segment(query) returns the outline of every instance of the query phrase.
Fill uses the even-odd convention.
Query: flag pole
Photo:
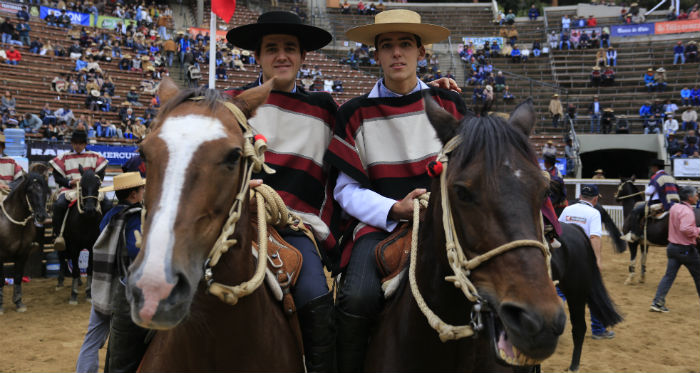
[[[215,85],[216,77],[215,73],[216,59],[215,60],[216,52],[216,27],[217,17],[212,10],[210,17],[210,22],[209,59],[209,80],[208,85],[209,89],[215,89]]]

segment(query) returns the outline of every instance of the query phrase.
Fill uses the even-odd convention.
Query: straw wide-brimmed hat
[[[687,43],[689,44],[696,44],[696,42],[692,40]]]
[[[149,66],[145,69],[148,71],[155,71],[155,67],[151,66]]]
[[[317,27],[304,24],[301,19],[297,14],[286,11],[270,11],[260,15],[255,23],[245,25],[234,28],[229,31],[226,36],[227,40],[232,44],[240,48],[251,50],[257,50],[262,37],[272,34],[282,34],[293,35],[298,37],[301,48],[306,51],[311,51],[319,49],[327,45],[332,39],[332,35],[325,30]]]
[[[123,53],[123,58],[127,59],[131,59],[131,55],[127,53],[125,53],[124,55]]]
[[[143,61],[148,61],[151,59],[147,56],[142,56],[141,59]]]
[[[552,145],[553,143],[553,141],[552,140],[548,140],[547,143],[547,144]]]
[[[95,97],[99,97],[100,96],[100,92],[98,90],[94,90],[94,89],[90,91],[91,95]]]
[[[611,108],[605,108],[604,111],[608,112],[612,112],[615,111]]]
[[[351,40],[368,45],[374,45],[376,36],[383,33],[396,32],[404,32],[414,34],[419,36],[423,45],[427,45],[439,42],[445,39],[450,35],[450,31],[446,28],[437,25],[421,23],[421,15],[411,10],[399,9],[395,9],[382,12],[375,15],[375,22],[371,24],[355,27],[347,31],[345,35]]]
[[[560,96],[556,93],[551,96],[553,97],[558,97]]]
[[[650,71],[653,71],[653,67],[652,69],[651,67],[647,69],[648,73]]]
[[[250,56],[250,52],[246,50],[245,50],[240,53],[244,56]]]
[[[146,184],[146,180],[142,178],[139,172],[128,172],[117,175],[113,179],[113,185],[105,187],[99,189],[100,192],[105,192],[122,190],[134,188],[142,186]]]
[[[136,90],[136,87],[135,86],[131,86],[130,89],[131,90]]]
[[[666,71],[665,68],[661,67],[656,70],[658,72],[664,72]]]
[[[593,172],[597,174],[599,173],[601,174],[605,172],[601,169],[598,169]]]
[[[596,70],[600,70],[602,69],[598,66],[595,66],[591,69],[598,71]]]

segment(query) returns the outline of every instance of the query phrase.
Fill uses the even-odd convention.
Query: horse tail
[[[590,292],[588,302],[591,313],[599,319],[604,326],[613,326],[623,321],[623,317],[618,312],[614,303],[610,297],[604,283],[599,269],[595,261],[595,254],[589,240],[586,240],[585,244],[589,253],[589,267],[591,268],[590,285]]]
[[[594,206],[600,213],[602,222],[606,229],[612,239],[614,248],[617,253],[623,253],[627,247],[626,242],[621,239],[621,232],[605,209],[599,203]]]

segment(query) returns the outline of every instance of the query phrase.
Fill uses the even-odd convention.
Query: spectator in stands
[[[655,76],[653,68],[649,67],[643,77],[644,83],[649,93],[655,91],[658,84],[655,80],[654,78]]]
[[[574,27],[583,28],[584,26],[585,28],[587,23],[585,18],[583,16],[579,16],[579,17],[573,20]]]
[[[556,152],[557,152],[556,148],[553,144],[553,140],[548,140],[544,146],[542,148],[542,156],[551,156],[556,157]]]
[[[613,47],[609,46],[606,53],[606,64],[612,66],[616,66],[617,64],[617,52]]]
[[[696,110],[692,106],[688,106],[682,114],[681,118],[682,122],[682,130],[685,131],[692,129],[693,130],[697,130],[698,126],[697,121],[698,116]]]
[[[568,51],[569,50],[571,49],[571,44],[569,40],[569,37],[568,32],[562,32],[561,37],[560,35],[559,49],[562,50],[564,46],[566,46]]]
[[[100,92],[94,89],[89,91],[90,93],[86,98],[85,104],[88,109],[92,111],[99,111],[100,109],[100,105],[102,102],[100,99]]]
[[[46,102],[44,106],[40,112],[39,117],[41,118],[44,125],[52,124],[56,124],[57,123],[57,119],[55,115],[48,105],[50,104]]]
[[[594,15],[589,15],[587,22],[587,26],[590,27],[596,27],[597,25],[597,20]]]
[[[347,0],[344,0],[344,1],[341,7],[341,14],[349,14],[350,12],[350,5]]]
[[[0,31],[2,38],[2,40],[1,40],[3,44],[10,44],[12,40],[13,35],[15,32],[15,28],[11,21],[10,17],[6,17],[4,21],[0,26]]]
[[[644,134],[657,134],[661,132],[661,124],[662,126],[661,120],[658,115],[654,113],[646,123],[644,127]]]
[[[89,77],[86,85],[85,88],[88,94],[92,94],[92,91],[99,91],[101,88],[94,77]]]
[[[552,116],[552,125],[557,129],[560,118],[563,116],[563,108],[558,94],[554,93],[549,103],[549,111]]]
[[[610,86],[614,85],[615,81],[615,72],[611,66],[607,65],[604,70],[602,76],[602,80],[601,84],[605,86]]]
[[[367,14],[365,5],[362,0],[359,0],[358,4],[357,5],[357,12],[359,15],[363,15]]]
[[[700,156],[700,150],[698,146],[697,142],[686,142],[686,144],[683,150],[682,156],[687,157],[696,157]],[[693,138],[697,139],[697,136]]]
[[[29,25],[26,21],[20,21],[17,26],[16,30],[18,34],[20,43],[24,46],[28,47],[31,43],[29,36],[29,32],[31,31],[31,27]]]
[[[139,95],[137,91],[135,86],[131,86],[129,91],[126,95],[126,99],[131,105],[138,106],[142,106],[142,105],[139,101]]]
[[[343,91],[343,84],[342,79],[341,81],[339,77],[334,80],[332,90],[333,88],[333,92],[340,93],[344,92]]]
[[[573,49],[578,49],[580,45],[581,33],[581,31],[575,29],[570,31],[569,40],[571,44]],[[583,34],[585,35],[585,31]]]
[[[505,23],[508,25],[513,25],[515,21],[515,14],[514,14],[512,9],[509,9],[507,14],[505,17]]]
[[[541,45],[539,41],[534,41],[532,45],[532,52],[534,56],[535,57],[539,57],[541,54]]]
[[[522,58],[522,54],[517,45],[513,45],[513,49],[511,52],[511,59],[513,63],[517,63],[521,62]]]
[[[597,87],[601,85],[602,79],[601,67],[597,66],[597,65],[592,68],[592,71],[590,75],[590,82],[593,87]]]
[[[13,113],[16,109],[16,100],[13,96],[11,92],[12,91],[7,90],[4,95],[0,100],[0,112],[3,113],[12,111]]]
[[[327,76],[323,81],[323,91],[328,92],[332,92],[333,90],[333,77],[329,76]]]
[[[216,75],[216,79],[221,80],[227,80],[226,66],[223,64],[221,64],[217,66],[215,70]]]
[[[673,114],[675,114],[678,109],[678,107],[674,102],[669,99],[668,99],[663,107],[663,112],[666,113],[670,112]]]
[[[556,49],[559,44],[558,45],[559,39],[555,31],[553,29],[550,34],[547,36],[547,40],[551,50]]]
[[[429,62],[431,71],[434,72],[438,70],[439,68],[439,60],[436,54],[431,54]]]
[[[678,131],[679,127],[678,121],[673,117],[673,113],[671,112],[666,112],[665,115],[665,120],[663,124],[663,133],[668,139],[669,135],[671,135],[675,134]]]
[[[682,41],[678,41],[675,47],[673,48],[674,58],[673,64],[676,65],[679,59],[681,60],[681,64],[685,64],[685,48],[682,43]]]
[[[19,124],[19,128],[23,129],[27,133],[37,133],[41,128],[43,124],[41,119],[37,115],[27,112],[22,118]]]
[[[629,123],[625,115],[622,115],[618,116],[617,121],[615,132],[617,134],[629,134]]]
[[[54,14],[50,13],[48,13],[44,20],[47,24],[49,26],[58,27],[58,19]]]
[[[528,16],[530,21],[536,21],[540,14],[535,4],[532,4],[530,9],[528,11]]]
[[[506,85],[503,92],[503,100],[507,103],[511,103],[515,98],[515,96],[509,91],[509,87]]]
[[[640,108],[639,111],[639,115],[640,117],[643,121],[645,128],[647,125],[647,123],[651,116],[652,116],[652,112],[651,108],[652,106],[650,101],[646,101]]]
[[[28,22],[30,17],[28,12],[27,11],[27,6],[22,6],[20,10],[16,13],[16,16],[20,22],[21,21]]]
[[[609,48],[611,47],[610,42],[610,32],[608,27],[603,27],[600,37],[600,47],[603,48],[606,46]]]
[[[521,52],[522,60],[523,64],[525,61],[526,63],[529,58],[531,52],[527,47],[527,45],[526,45],[522,48]]]
[[[39,39],[32,40],[29,46],[29,52],[35,54],[39,54],[43,46],[43,45]]]
[[[598,95],[593,95],[593,102],[589,106],[590,121],[590,125],[591,133],[600,133],[600,123],[602,111],[601,105],[599,101]]]
[[[565,118],[567,123],[575,123],[576,117],[576,112],[577,108],[575,104],[571,103],[567,104],[566,112],[566,116]]]
[[[61,15],[57,17],[57,22],[59,27],[66,28],[72,28],[71,21],[72,23],[71,17],[67,14],[65,9],[61,9]]]
[[[686,59],[687,62],[698,62],[698,50],[697,43],[691,39],[685,49]]]
[[[83,48],[80,46],[78,41],[75,41],[68,50],[69,56],[72,59],[77,59],[83,56]]]
[[[105,74],[105,78],[103,83],[100,89],[102,95],[105,95],[114,96],[115,90],[115,85],[112,79],[111,75],[109,75]]]
[[[672,157],[678,157],[682,155],[683,153],[683,149],[681,144],[679,140],[679,135],[677,134],[669,137],[668,141],[667,150],[669,156]]]
[[[692,91],[692,104],[695,106],[700,106],[700,87],[696,85],[694,89]]]
[[[688,19],[691,20],[700,19],[700,12],[697,4],[695,4],[688,14]]]
[[[69,126],[72,124],[75,119],[75,117],[72,111],[69,107],[62,107],[57,110],[54,113],[59,123],[62,121],[66,122]]]
[[[513,46],[516,44],[519,35],[517,30],[515,26],[511,26],[507,31],[507,35],[509,42],[510,45]]]
[[[688,13],[684,10],[686,9],[681,9],[676,19],[679,20],[687,20],[688,18]]]
[[[562,32],[570,30],[571,20],[568,15],[565,14],[562,18],[561,20],[562,28]]]
[[[614,113],[614,110],[611,108],[605,108],[601,120],[602,134],[607,134],[611,132],[612,128],[615,124],[616,120]]]
[[[57,125],[53,124],[50,124],[46,127],[45,132],[45,138],[47,139],[51,142],[56,142],[58,139],[58,134]]]
[[[605,49],[601,48],[596,52],[595,61],[595,65],[601,67],[601,68],[605,66],[606,64],[606,54]]]
[[[13,65],[18,65],[22,58],[20,51],[15,49],[14,45],[11,45],[7,51],[5,52],[7,57],[8,58],[4,61],[8,64]]]
[[[500,92],[503,91],[506,85],[506,79],[503,75],[503,71],[498,71],[496,76],[495,78],[495,82],[494,87],[496,92]]]
[[[483,97],[484,91],[480,84],[476,84],[476,85],[473,91],[472,100],[474,107],[476,107],[480,106],[483,102],[484,96]]]
[[[667,85],[666,80],[667,82],[667,80],[665,72],[665,68],[661,67],[656,70],[656,74],[654,76],[654,81],[656,84],[656,88],[658,92],[664,92]]]

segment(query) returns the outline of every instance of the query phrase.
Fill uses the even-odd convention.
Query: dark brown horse
[[[393,299],[388,302],[373,336],[365,366],[367,371],[404,371],[449,372],[512,371],[513,367],[496,364],[501,363],[526,366],[536,365],[554,352],[566,321],[564,310],[548,272],[547,262],[541,242],[540,208],[546,195],[547,181],[534,161],[536,156],[528,141],[528,136],[535,122],[535,113],[529,100],[517,107],[508,122],[495,116],[465,117],[460,123],[431,100],[426,100],[426,112],[441,142],[446,145],[456,136],[461,137],[461,144],[451,151],[444,179],[434,181],[425,220],[420,227],[415,275],[417,287],[429,308],[446,323],[456,325],[471,325],[476,334],[470,337],[442,342],[437,333],[426,320],[408,281],[404,279]],[[445,279],[453,274],[446,252],[446,234],[443,223],[441,181],[451,204],[450,211],[454,220],[455,236],[469,260],[510,243],[514,243],[513,248],[487,260],[466,274],[479,292],[476,303],[468,300],[462,290]]]
[[[0,314],[3,314],[3,293],[4,279],[3,262],[14,261],[14,285],[13,302],[18,312],[26,312],[26,307],[22,301],[22,279],[25,265],[31,251],[31,245],[37,236],[38,227],[49,217],[46,211],[46,202],[49,192],[47,181],[48,166],[42,164],[36,164],[31,167],[30,172],[12,185],[12,191],[2,203],[0,211]]]
[[[225,99],[218,92],[199,88],[180,91],[167,77],[160,85],[159,94],[163,106],[151,132],[141,144],[141,152],[149,173],[144,205],[148,212],[143,227],[142,249],[129,270],[127,293],[131,306],[133,320],[141,326],[160,330],[149,345],[140,369],[146,371],[303,371],[302,350],[293,331],[293,327],[265,284],[233,306],[208,293],[208,285],[204,278],[210,252],[221,232],[236,196],[243,187],[246,164],[244,154],[246,138],[236,117],[223,103]],[[256,268],[256,260],[252,254],[248,203],[243,203],[239,222],[232,236],[237,241],[212,269],[214,281],[227,285],[236,285],[251,279]],[[268,81],[264,86],[246,91],[232,101],[248,118],[269,94],[272,85]]]

